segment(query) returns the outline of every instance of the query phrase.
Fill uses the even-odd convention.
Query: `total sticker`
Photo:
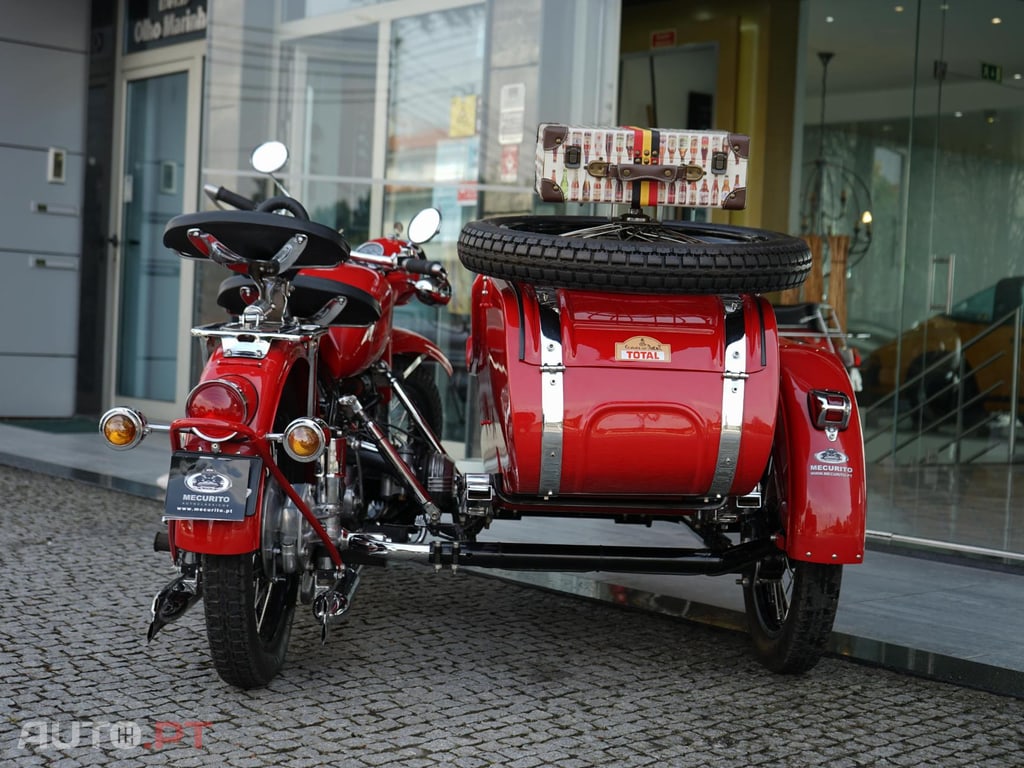
[[[615,360],[633,362],[637,361],[658,362],[671,362],[671,349],[670,345],[662,343],[656,339],[646,336],[635,336],[623,342],[615,343]]]

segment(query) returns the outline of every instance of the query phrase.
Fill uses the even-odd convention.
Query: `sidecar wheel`
[[[821,659],[831,632],[837,609],[841,582],[842,566],[791,561],[783,555],[759,561],[745,576],[744,585],[744,599],[750,631],[757,656],[766,667],[778,673],[801,673],[810,669]]]
[[[202,565],[204,600],[207,633],[212,659],[219,676],[227,683],[246,689],[264,686],[276,675],[283,665],[288,645],[299,579],[294,575],[279,581],[271,581],[264,575],[261,556],[257,553],[224,556],[204,555]]]
[[[464,227],[457,242],[460,261],[471,271],[505,279],[562,287],[619,292],[690,293],[759,293],[797,287],[802,283],[812,264],[808,247],[801,239],[766,230],[687,221],[633,222],[594,217],[536,216],[505,216],[471,222]]]

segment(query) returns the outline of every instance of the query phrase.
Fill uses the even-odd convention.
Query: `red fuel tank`
[[[474,281],[474,334],[467,346],[468,364],[480,377],[484,458],[487,471],[501,474],[505,493],[535,496],[714,497],[749,493],[761,478],[770,454],[778,403],[779,373],[777,330],[770,304],[757,296],[644,295],[540,288],[481,276]]]
[[[301,287],[308,292],[320,288],[323,297],[335,295],[345,296],[346,307],[331,326],[328,334],[321,342],[320,362],[332,377],[338,379],[359,374],[382,357],[390,340],[394,301],[394,293],[386,278],[376,270],[356,264],[347,263],[330,269],[304,270],[300,276],[305,279]]]

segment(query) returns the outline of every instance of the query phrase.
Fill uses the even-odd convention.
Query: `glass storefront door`
[[[1010,459],[1020,385],[1020,317],[1009,315],[1021,307],[1020,277],[1024,271],[1019,177],[1023,159],[1018,138],[1024,118],[1024,95],[1020,88],[1022,73],[1012,70],[1000,34],[1000,19],[1016,15],[1015,2],[992,0],[981,3],[952,2],[921,5],[918,75],[914,106],[913,151],[909,191],[906,273],[903,295],[904,328],[899,365],[909,417],[903,421],[921,434],[910,461],[1003,463]]]
[[[164,247],[161,239],[167,220],[195,206],[195,175],[188,162],[197,154],[198,65],[184,66],[179,63],[146,68],[126,74],[123,86],[123,150],[119,185],[117,261],[116,361],[113,376],[114,399],[137,404],[152,416],[176,414],[187,388],[189,335],[182,330],[182,318],[191,317],[192,265]]]
[[[118,342],[117,390],[119,395],[163,401],[174,401],[177,360],[178,302],[181,280],[181,259],[163,247],[161,240],[164,222],[182,209],[181,178],[184,166],[185,113],[183,106],[187,90],[187,72],[129,81],[126,99],[126,123],[121,250],[122,255],[120,332]]]

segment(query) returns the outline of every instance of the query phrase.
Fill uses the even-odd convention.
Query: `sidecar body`
[[[573,515],[649,518],[693,517],[712,509],[749,508],[760,504],[765,478],[773,463],[786,479],[788,502],[774,534],[779,547],[794,559],[836,564],[861,562],[863,553],[865,497],[862,441],[849,378],[838,357],[820,348],[779,338],[773,307],[760,295],[644,295],[550,288],[479,275],[473,287],[473,334],[467,345],[468,367],[479,377],[483,464],[500,489],[498,504],[517,514],[547,509]]]

